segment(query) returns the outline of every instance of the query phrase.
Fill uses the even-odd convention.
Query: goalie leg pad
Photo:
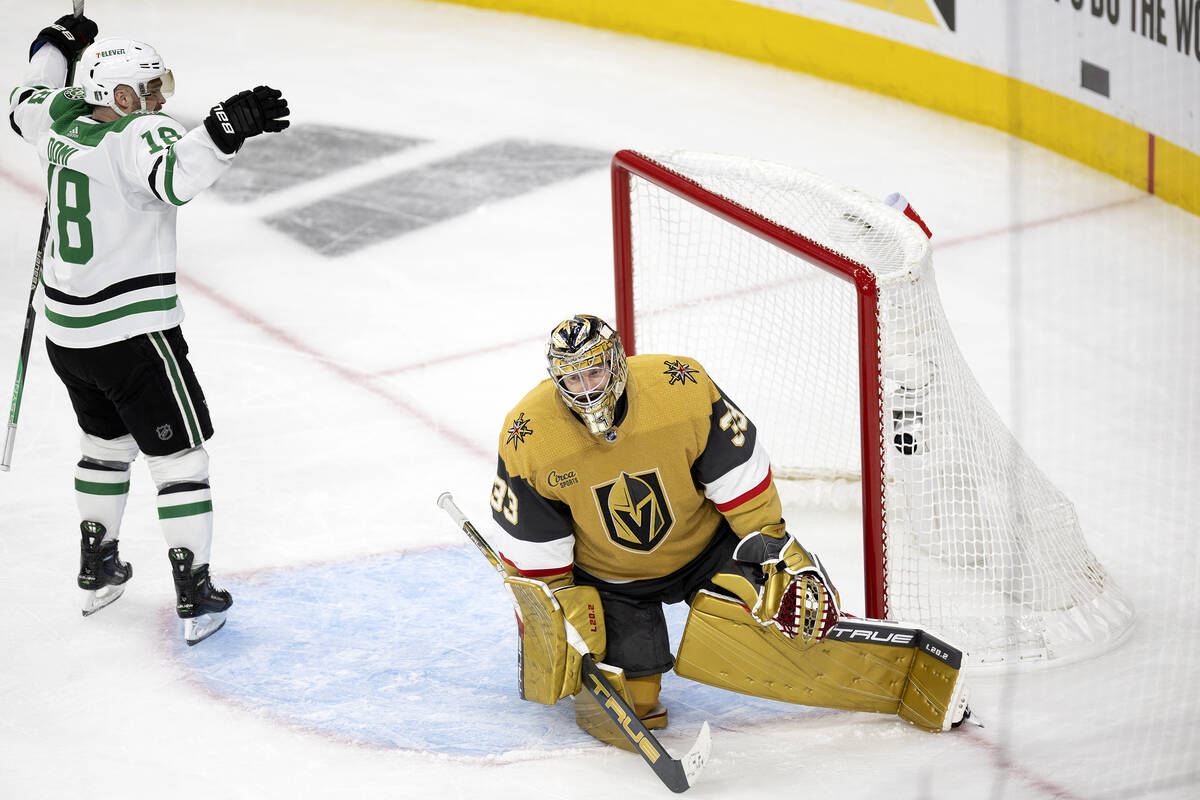
[[[921,728],[940,731],[947,728],[961,653],[929,636],[935,650],[941,645],[941,658],[923,645],[924,632],[887,622],[843,620],[820,642],[806,642],[800,638],[789,638],[775,628],[761,626],[740,602],[702,590],[694,599],[678,652],[675,670],[681,677],[749,695],[798,704],[848,710],[897,714]]]
[[[604,637],[603,614],[598,594],[593,587],[570,586],[554,591],[540,581],[519,576],[510,576],[504,580],[516,604],[520,628],[519,657],[519,681],[522,699],[553,706],[561,698],[580,691],[580,671],[583,652],[591,652],[598,657],[604,656]]]
[[[912,656],[911,650],[880,645],[856,645],[830,640],[814,642],[788,638],[775,628],[760,625],[740,602],[703,591],[694,598],[677,655],[675,670],[681,677],[749,695],[798,704],[861,711],[897,713]]]
[[[967,693],[964,676],[961,671],[961,657],[947,661],[943,658],[958,652],[924,632],[914,658],[898,713],[900,717],[925,730],[936,732],[946,731],[962,720],[967,707]]]

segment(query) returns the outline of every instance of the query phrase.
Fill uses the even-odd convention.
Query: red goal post
[[[612,187],[617,327],[628,355],[637,353],[637,334],[633,287],[633,244],[630,210],[630,181],[632,174],[687,199],[703,209],[857,287],[858,350],[861,364],[860,411],[863,458],[862,488],[864,515],[863,546],[867,617],[887,618],[886,575],[884,567],[881,454],[885,442],[880,394],[876,279],[869,269],[720,195],[632,150],[621,150],[614,156],[611,169]]]

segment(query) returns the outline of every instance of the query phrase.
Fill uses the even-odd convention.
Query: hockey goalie
[[[578,725],[601,741],[629,748],[627,740],[581,684],[580,664],[585,652],[597,660],[649,729],[666,727],[668,714],[660,696],[661,676],[671,668],[680,676],[736,692],[803,705],[892,714],[930,732],[948,731],[970,717],[960,651],[924,631],[888,622],[853,618],[839,612],[839,595],[821,561],[788,531],[765,449],[753,424],[693,358],[674,355],[626,356],[618,333],[597,316],[575,315],[553,328],[546,350],[549,378],[539,383],[509,412],[499,439],[498,469],[491,497],[493,518],[509,536],[500,550],[519,618],[521,697],[547,705],[573,695]],[[671,654],[663,605],[684,601],[691,606],[677,654]]]

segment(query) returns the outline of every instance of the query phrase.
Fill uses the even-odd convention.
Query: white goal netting
[[[874,592],[891,618],[921,624],[968,652],[972,664],[1045,663],[1083,658],[1118,642],[1131,626],[1133,609],[1086,546],[1072,503],[1033,465],[985,397],[956,345],[938,298],[927,235],[900,210],[799,168],[709,154],[675,153],[645,157],[685,180],[664,185],[658,172],[639,168],[636,153],[613,168],[630,173],[626,264],[618,257],[618,294],[631,297],[631,313],[621,320],[622,332],[640,353],[673,352],[694,356],[757,424],[777,476],[809,483],[828,502],[863,496],[860,482],[867,473],[866,540],[875,542],[884,567],[867,570],[868,609]],[[751,230],[729,217],[727,201],[769,223]],[[796,234],[821,246],[800,253],[787,237]]]

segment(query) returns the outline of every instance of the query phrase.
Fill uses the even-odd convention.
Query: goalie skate
[[[949,722],[949,729],[957,729],[965,723],[982,728],[985,727],[982,721],[974,715],[968,704],[968,692],[963,681],[960,680],[949,706],[950,710],[947,715]]]

